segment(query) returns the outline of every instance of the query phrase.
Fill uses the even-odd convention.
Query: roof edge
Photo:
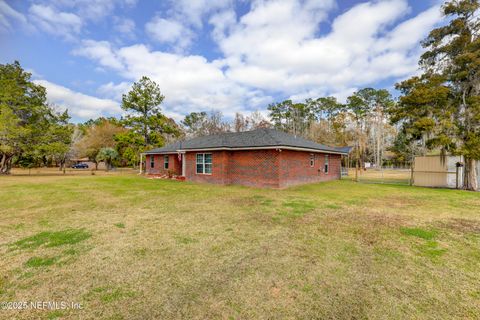
[[[157,151],[159,152],[149,151],[143,152],[140,154],[177,154],[178,152],[178,150],[174,150],[176,151]]]
[[[146,152],[142,154],[173,154],[186,152],[205,151],[218,151],[225,150],[229,151],[244,150],[262,150],[281,149],[299,151],[304,151],[321,153],[338,154],[343,155],[347,155],[348,153],[338,150],[316,149],[309,148],[295,147],[283,145],[276,146],[269,146],[247,147],[223,147],[205,148],[183,149],[179,149],[175,151],[159,152]]]

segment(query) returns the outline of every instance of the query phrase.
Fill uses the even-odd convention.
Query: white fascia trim
[[[211,148],[189,149],[182,149],[177,151],[182,153],[189,152],[212,151],[219,151],[224,150],[228,151],[245,150],[253,150],[276,149],[281,149],[299,151],[305,151],[315,153],[323,153],[334,154],[347,155],[347,153],[337,152],[333,151],[323,150],[304,148],[285,146],[267,146],[263,147],[256,147],[234,148],[227,147],[215,148]]]
[[[177,151],[173,151],[171,152],[156,152],[142,153],[142,155],[147,155],[156,154],[154,155],[161,154],[177,154],[182,152]]]

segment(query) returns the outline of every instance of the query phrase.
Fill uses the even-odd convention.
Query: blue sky
[[[368,86],[393,90],[394,83],[418,72],[417,62],[422,50],[419,43],[431,29],[442,22],[439,1],[387,0],[380,1],[334,0],[282,0],[260,1],[178,0],[152,1],[130,0],[60,0],[8,1],[0,0],[0,64],[19,60],[24,68],[32,72],[34,80],[46,87],[49,101],[61,108],[68,108],[74,121],[82,121],[100,116],[121,116],[121,95],[144,74],[159,84],[166,98],[162,108],[166,114],[178,120],[191,111],[220,110],[229,118],[236,112],[265,111],[269,103],[289,98],[296,100],[332,94],[342,100],[356,90]]]

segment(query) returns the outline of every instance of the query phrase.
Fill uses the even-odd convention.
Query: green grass
[[[96,300],[106,304],[119,300],[135,296],[135,293],[131,291],[120,288],[114,288],[107,286],[97,287],[92,289],[85,297],[87,301]]]
[[[100,300],[107,303],[111,302],[125,298],[132,297],[134,296],[134,293],[130,292],[126,292],[121,290],[122,289],[113,289],[112,291],[102,294]]]
[[[400,229],[402,233],[406,235],[413,236],[427,240],[430,240],[434,238],[437,234],[438,233],[434,230],[426,230],[419,228],[411,228],[403,227]]]
[[[196,240],[190,237],[186,236],[175,236],[175,240],[176,239],[178,243],[186,245],[197,242]]]
[[[282,209],[279,213],[282,215],[294,217],[300,217],[311,211],[315,209],[315,204],[310,201],[300,200],[290,200],[292,201],[287,201],[282,203],[282,206],[286,209]]]
[[[41,232],[32,236],[27,237],[17,241],[11,244],[11,248],[22,249],[30,249],[37,248],[41,246],[51,247],[55,247],[70,244],[74,244],[87,239],[92,235],[86,231],[82,229],[71,230],[55,231],[54,232],[50,231]]]
[[[438,243],[435,241],[427,241],[426,243],[419,246],[419,250],[421,254],[425,256],[433,259],[441,256],[447,252],[447,249],[441,248],[440,248]]]
[[[50,266],[54,264],[57,260],[59,258],[55,257],[46,258],[38,257],[33,257],[26,261],[25,266],[30,267],[37,268],[41,267]]]
[[[357,184],[350,181],[336,181],[296,187],[284,190],[255,189],[237,186],[218,186],[149,179],[132,175],[89,175],[0,177],[0,301],[65,301],[82,303],[82,310],[43,311],[24,310],[20,313],[0,313],[0,318],[123,319],[408,319],[434,319],[477,318],[480,310],[480,194],[453,190],[429,189],[395,185]]]
[[[52,311],[47,314],[47,319],[49,320],[60,319],[64,316],[64,312],[60,310],[54,310],[56,311]]]

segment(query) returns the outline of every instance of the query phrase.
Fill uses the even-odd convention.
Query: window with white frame
[[[153,168],[154,168],[154,155],[150,155],[150,167]]]
[[[212,172],[212,154],[210,153],[200,153],[196,154],[196,173],[199,174],[211,174]]]
[[[325,161],[324,170],[325,174],[328,174],[329,170],[329,155],[325,155]]]
[[[168,169],[169,165],[169,155],[164,155],[164,169]]]
[[[315,156],[314,154],[310,154],[310,167],[314,167],[315,163]]]

